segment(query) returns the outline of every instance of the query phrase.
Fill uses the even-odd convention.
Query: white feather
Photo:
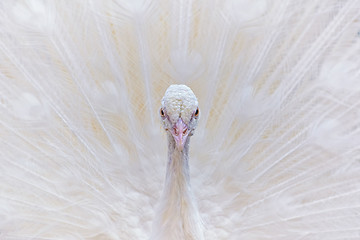
[[[261,1],[231,0],[192,1],[138,0],[87,1],[3,0],[0,6],[0,239],[146,239],[150,236],[165,177],[167,153],[166,138],[157,115],[163,93],[170,84],[188,84],[196,94],[202,115],[191,143],[190,166],[192,188],[205,229],[205,239],[360,239],[360,161],[360,82],[360,39],[359,35],[360,5],[358,0]]]

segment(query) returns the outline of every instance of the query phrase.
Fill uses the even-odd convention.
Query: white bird
[[[2,0],[0,7],[0,239],[12,240],[79,239],[95,240],[106,239],[242,239],[360,239],[360,80],[360,4],[358,0],[269,1],[265,0],[184,0],[174,1],[156,0],[58,1],[36,0]],[[197,106],[201,113],[196,132],[191,138],[188,170],[186,161],[167,161],[167,141],[179,158],[189,150],[187,141],[197,122]],[[189,86],[197,97],[186,87],[168,87],[173,84]],[[183,102],[181,110],[175,108],[178,101]]]
[[[167,166],[165,187],[161,204],[159,208],[158,218],[155,222],[152,239],[203,239],[203,233],[202,224],[195,201],[194,200],[190,185],[189,164],[189,145],[190,137],[194,134],[200,114],[197,98],[189,87],[182,85],[171,85],[167,90],[163,99],[160,113],[164,129],[168,132],[168,162]]]

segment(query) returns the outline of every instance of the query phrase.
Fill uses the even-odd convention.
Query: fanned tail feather
[[[205,228],[205,239],[360,239],[360,161],[360,82],[360,36],[359,32],[360,6],[358,0],[267,1],[164,1],[73,1],[69,2],[40,0],[22,1],[5,0],[0,5],[0,239],[147,239],[150,235],[165,176],[166,160],[166,140],[158,120],[158,112],[162,95],[170,83],[189,84],[199,100],[201,115],[198,128],[191,142],[190,167],[192,187]]]

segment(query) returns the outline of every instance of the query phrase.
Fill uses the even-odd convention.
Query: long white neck
[[[168,138],[168,160],[164,190],[161,202],[159,214],[154,230],[152,239],[163,239],[202,240],[203,238],[202,225],[198,210],[193,198],[191,190],[190,181],[188,160],[189,144],[189,137],[185,143],[183,151],[179,151],[175,146],[175,142],[171,135]]]
[[[191,192],[190,185],[189,167],[188,163],[189,141],[190,138],[188,138],[186,143],[185,143],[183,151],[179,151],[175,146],[175,141],[170,135],[168,138],[168,159],[166,175],[164,194],[166,198],[172,196],[177,198],[175,199],[181,199],[185,196]]]

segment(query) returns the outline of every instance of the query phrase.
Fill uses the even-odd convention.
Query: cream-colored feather
[[[204,239],[360,239],[360,146],[360,85],[359,81],[360,69],[360,4],[358,0],[298,1],[203,0],[199,1],[127,0],[88,1],[2,0],[0,7],[0,239],[149,239],[164,183],[167,157],[167,140],[158,116],[163,94],[170,84],[187,84],[196,94],[201,112],[201,120],[191,141],[189,166],[193,194],[199,209],[199,217],[204,222]]]

